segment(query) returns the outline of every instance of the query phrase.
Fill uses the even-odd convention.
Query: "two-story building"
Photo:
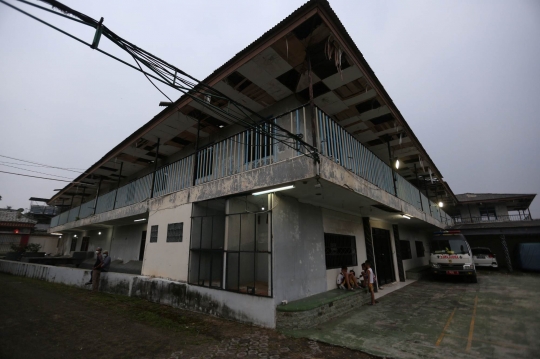
[[[459,229],[466,237],[472,247],[488,247],[496,255],[500,266],[512,268],[512,264],[516,245],[520,243],[535,242],[540,242],[540,220],[534,220],[531,215],[529,207],[537,194],[504,194],[482,193],[467,193],[455,195],[459,202],[454,204],[449,204],[446,208],[447,213],[452,216],[454,223],[452,229]]]
[[[441,174],[333,11],[326,0],[312,0],[301,7],[207,77],[203,82],[220,92],[222,96],[184,95],[112,149],[74,181],[56,194],[48,203],[71,207],[52,219],[50,232],[61,232],[66,252],[92,250],[98,246],[108,249],[113,260],[140,261],[142,275],[186,283],[188,290],[199,295],[199,307],[211,306],[214,313],[271,327],[275,326],[275,307],[284,300],[290,301],[334,289],[336,276],[343,265],[359,270],[360,264],[368,259],[374,264],[380,284],[404,279],[407,268],[428,263],[423,252],[432,231],[454,224],[439,204],[458,202]],[[414,245],[415,255],[402,260],[402,240]],[[236,122],[222,113],[235,110]]]

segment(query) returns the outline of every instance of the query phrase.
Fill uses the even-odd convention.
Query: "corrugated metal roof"
[[[460,202],[473,202],[490,201],[512,199],[516,199],[520,198],[527,199],[533,199],[537,194],[508,194],[486,193],[466,193],[464,194],[457,194],[456,197]]]

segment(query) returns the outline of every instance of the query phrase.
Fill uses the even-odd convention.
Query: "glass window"
[[[466,242],[463,237],[459,236],[443,236],[449,238],[434,239],[431,243],[431,253],[438,254],[468,254],[468,246]]]
[[[412,259],[412,257],[410,241],[406,240],[400,240],[400,244],[401,254],[402,260]]]
[[[189,282],[197,285],[217,288],[254,295],[271,296],[271,229],[270,195],[265,196],[247,196],[230,198],[224,206],[218,206],[211,201],[194,205],[192,221],[190,267]],[[221,282],[225,273],[225,282]]]
[[[158,225],[153,225],[155,226],[151,226],[150,238],[150,242],[153,243],[157,242],[158,234]]]

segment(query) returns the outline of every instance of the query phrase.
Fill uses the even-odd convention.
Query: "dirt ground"
[[[308,340],[287,337],[275,331],[238,323],[153,303],[139,299],[101,293],[95,293],[62,285],[3,274],[0,275],[0,358],[92,358],[236,358],[240,357],[251,358],[377,358],[361,352]]]

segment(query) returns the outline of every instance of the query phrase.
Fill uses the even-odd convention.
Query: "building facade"
[[[162,278],[185,284],[200,295],[201,307],[213,307],[213,313],[270,327],[275,327],[276,306],[284,300],[291,301],[337,288],[335,280],[341,266],[353,267],[359,274],[361,263],[368,260],[374,264],[380,284],[405,280],[407,269],[428,264],[428,239],[433,231],[453,225],[453,220],[440,205],[458,202],[441,174],[394,104],[335,14],[326,1],[312,0],[300,8],[206,78],[203,83],[219,91],[222,96],[199,94],[181,97],[106,154],[82,175],[51,198],[48,204],[62,206],[67,210],[52,219],[50,232],[62,233],[60,248],[65,255],[73,251],[90,251],[99,246],[109,250],[113,260],[140,262],[142,276]],[[235,111],[235,121],[222,113]]]

